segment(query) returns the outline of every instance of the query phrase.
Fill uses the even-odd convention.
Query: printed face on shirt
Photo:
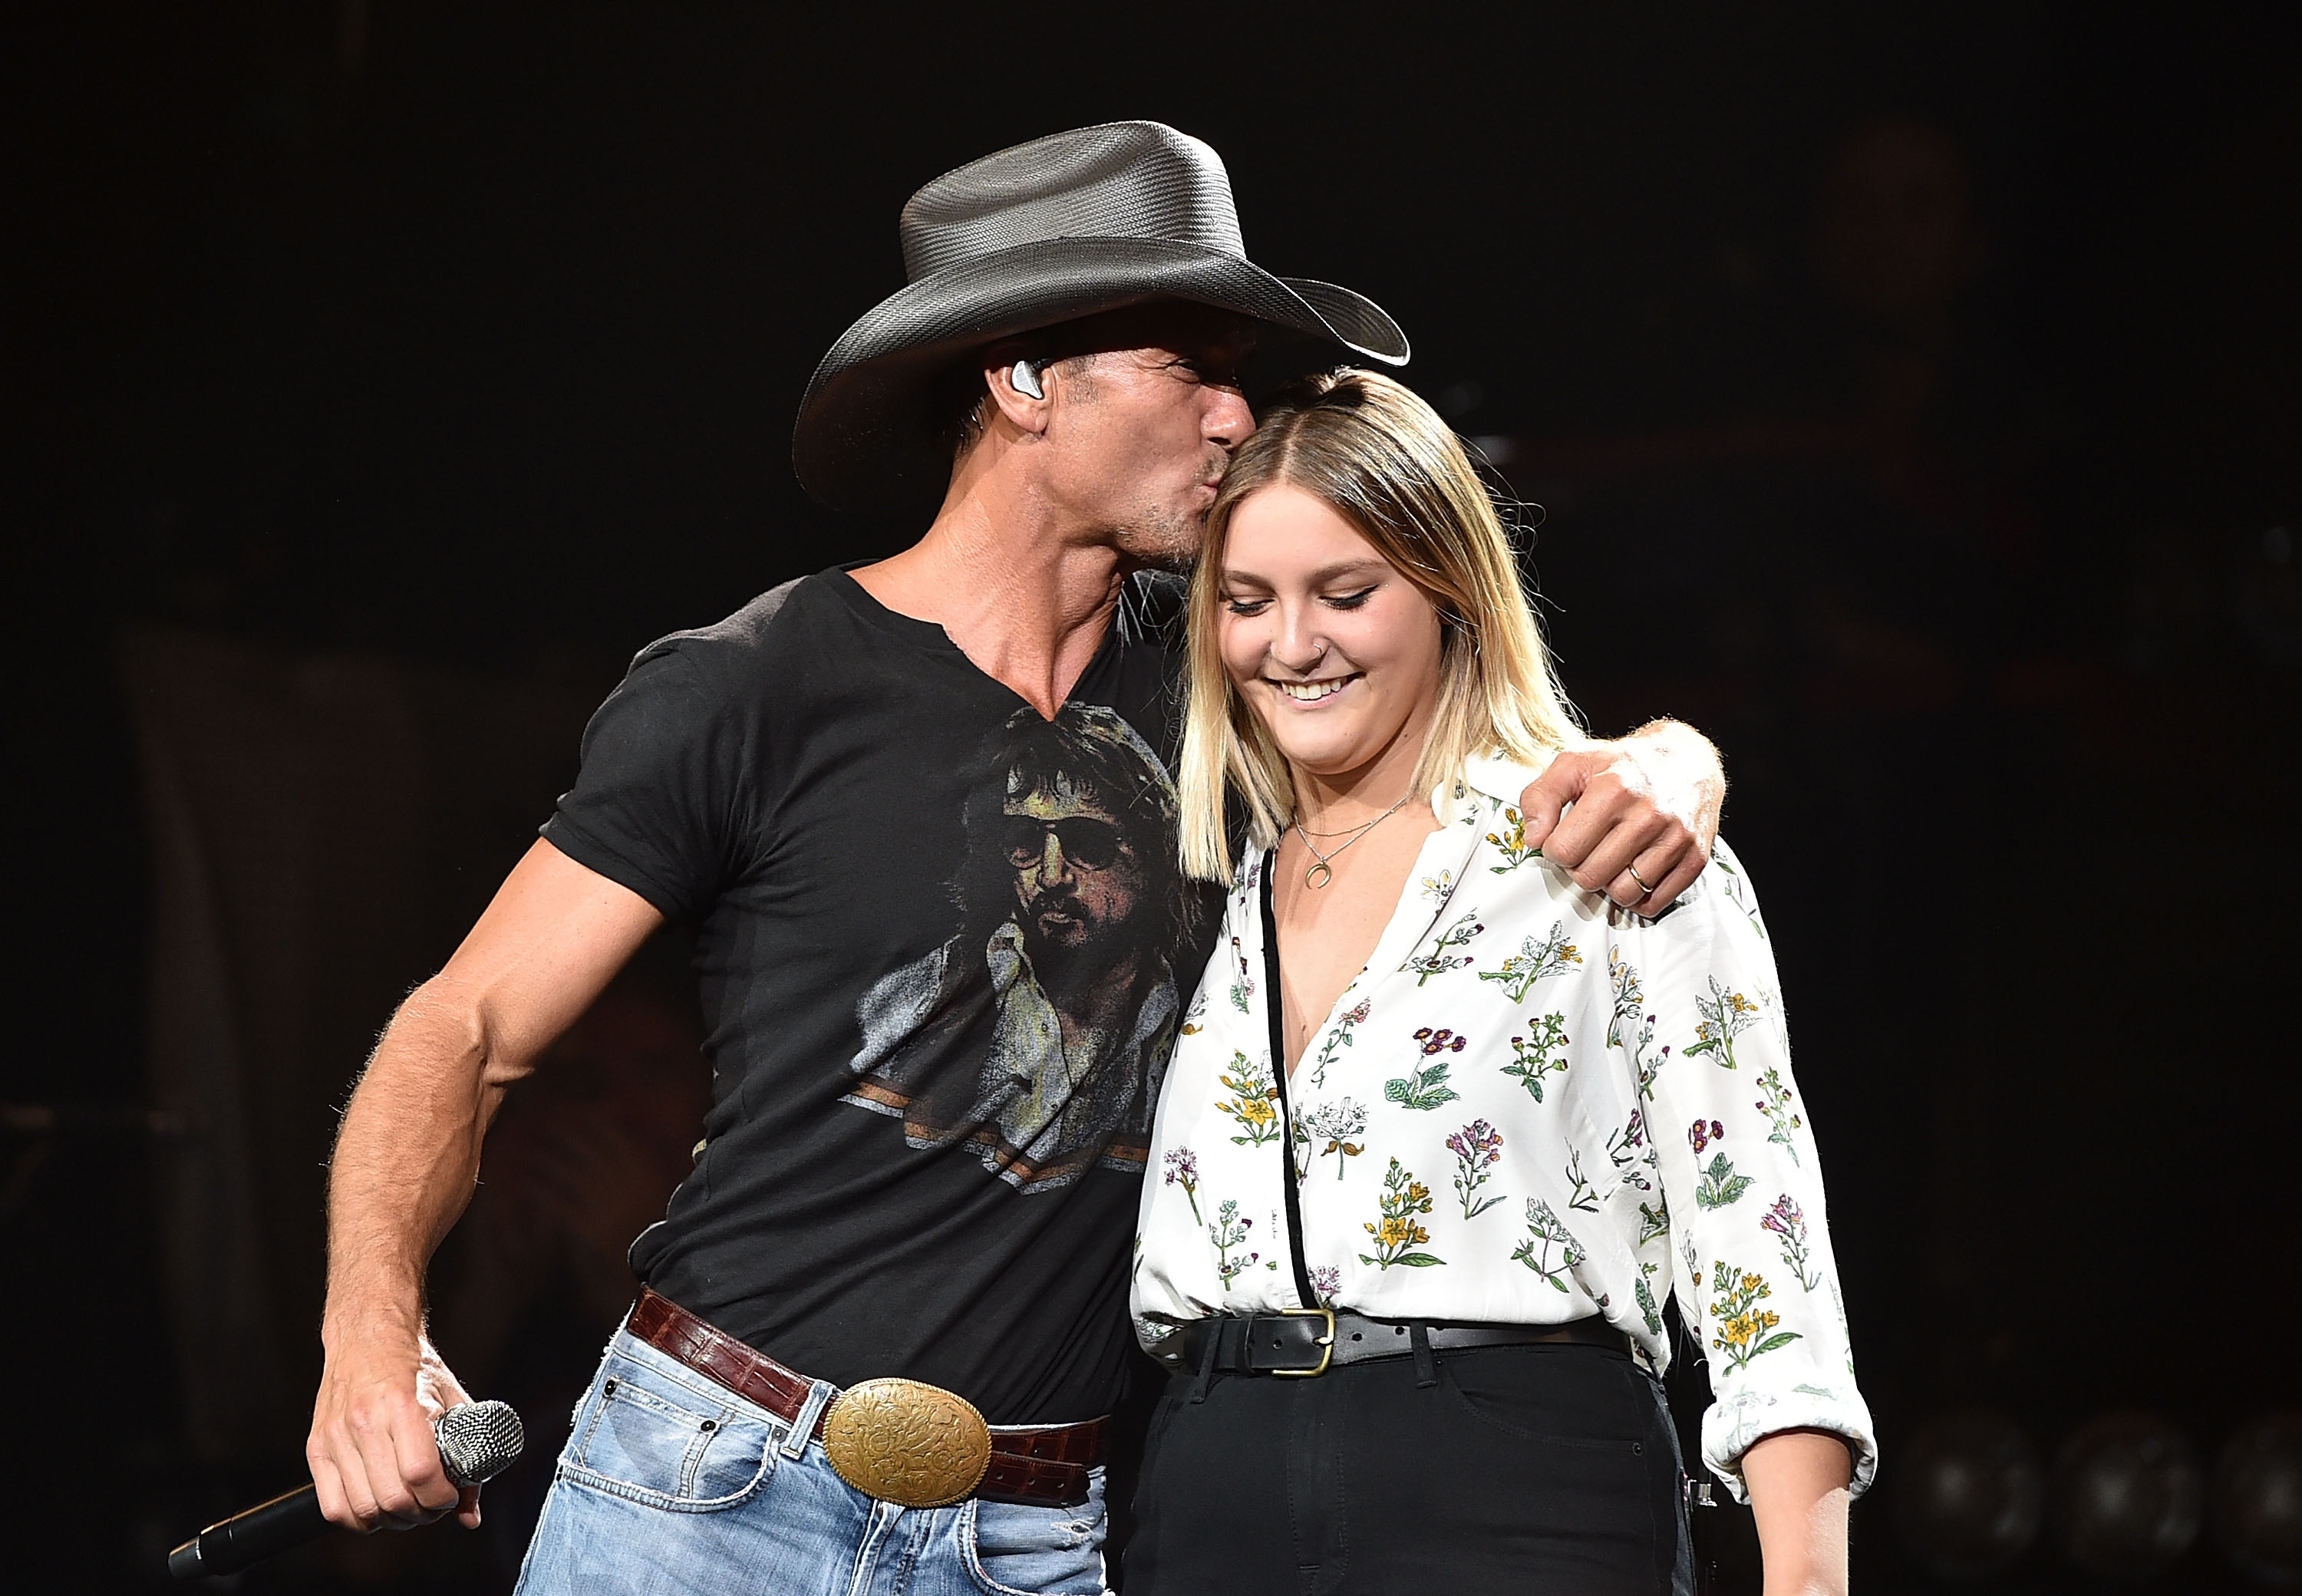
[[[1122,932],[1144,895],[1145,873],[1139,850],[1119,816],[1101,803],[1093,790],[1062,773],[1046,784],[1011,793],[1004,806],[1001,840],[1013,877],[1017,923],[1036,964],[1061,965],[1072,956],[1092,955]]]
[[[1173,948],[1189,944],[1193,907],[1175,862],[1174,787],[1163,764],[1122,717],[1104,707],[1071,702],[1048,721],[1029,708],[1017,710],[959,774],[967,787],[963,854],[949,883],[956,918],[938,946],[875,981],[857,1006],[862,1047],[850,1063],[857,1079],[845,1102],[903,1120],[905,1141],[920,1149],[965,1143],[996,1177],[1025,1192],[1060,1189],[1091,1164],[1140,1169],[1147,1144],[1153,1085],[1168,1053],[1180,1004],[1170,961]]]
[[[1218,615],[1220,651],[1231,680],[1291,764],[1323,776],[1343,777],[1394,752],[1421,749],[1440,684],[1442,634],[1439,615],[1428,596],[1378,552],[1371,542],[1321,498],[1281,483],[1256,491],[1236,505],[1225,536]]]

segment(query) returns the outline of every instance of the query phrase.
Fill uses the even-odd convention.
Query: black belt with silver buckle
[[[1413,1355],[1416,1323],[1372,1319],[1347,1311],[1321,1308],[1201,1320],[1184,1325],[1162,1350],[1162,1360],[1176,1369],[1234,1374],[1264,1374],[1279,1377],[1315,1377],[1332,1367]],[[1630,1337],[1596,1315],[1558,1325],[1420,1323],[1430,1348],[1436,1353],[1492,1347],[1568,1343],[1592,1346],[1630,1355],[1634,1346]],[[1215,1341],[1212,1363],[1206,1362],[1209,1336]]]

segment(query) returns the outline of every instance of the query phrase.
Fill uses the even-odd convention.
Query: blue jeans
[[[782,1420],[618,1330],[577,1411],[517,1587],[520,1596],[727,1596],[754,1592],[786,1596],[1080,1596],[1104,1592],[1104,1470],[1092,1471],[1090,1500],[1078,1507],[1052,1508],[970,1500],[942,1509],[910,1509],[874,1499],[841,1481],[810,1433],[818,1413],[836,1390],[820,1381],[795,1422]]]

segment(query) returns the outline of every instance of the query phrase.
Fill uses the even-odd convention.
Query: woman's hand
[[[1742,1459],[1743,1473],[1754,1514],[1762,1557],[1764,1596],[1843,1596],[1847,1589],[1847,1520],[1852,1460],[1846,1442],[1835,1432],[1815,1430],[1795,1430],[1768,1435],[1751,1446]]]
[[[1627,738],[1560,753],[1520,798],[1527,842],[1587,890],[1601,891],[1619,905],[1652,914],[1671,904],[1692,885],[1709,859],[1723,806],[1726,782],[1717,749],[1697,731],[1678,722],[1653,721]]]

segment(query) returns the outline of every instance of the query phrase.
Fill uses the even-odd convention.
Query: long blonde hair
[[[1443,629],[1437,704],[1414,777],[1417,792],[1429,793],[1477,752],[1532,761],[1580,740],[1583,732],[1557,689],[1497,507],[1455,434],[1420,397],[1395,381],[1370,372],[1346,368],[1307,380],[1273,408],[1233,458],[1209,517],[1188,605],[1188,703],[1178,787],[1182,866],[1194,878],[1229,883],[1233,877],[1225,824],[1226,784],[1240,795],[1253,841],[1270,848],[1295,817],[1295,790],[1288,762],[1231,682],[1219,652],[1219,610],[1228,525],[1239,503],[1264,488],[1285,483],[1317,497],[1349,523],[1438,609]]]

